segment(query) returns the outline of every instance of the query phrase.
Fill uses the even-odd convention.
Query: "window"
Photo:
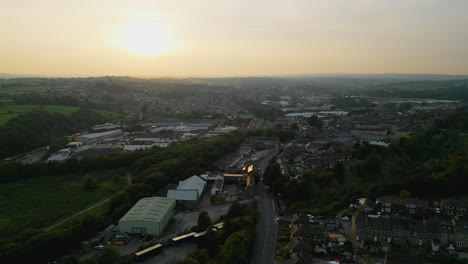
[[[356,240],[359,241],[359,236],[356,236]]]
[[[434,237],[437,238],[440,236],[438,234],[434,234]]]
[[[460,242],[457,242],[457,247],[462,247],[462,242],[458,241]]]
[[[428,233],[427,235],[428,237],[432,237],[432,233]]]
[[[387,231],[383,230],[382,229],[381,234],[386,234],[386,232]]]
[[[419,236],[421,239],[423,237],[423,233],[420,233]]]
[[[416,237],[417,236],[417,232],[413,232],[413,236]]]
[[[419,240],[419,244],[421,247],[422,244],[422,240],[420,238]]]
[[[413,243],[416,243],[416,239],[414,238],[412,239]]]

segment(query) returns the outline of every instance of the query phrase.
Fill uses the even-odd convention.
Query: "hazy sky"
[[[165,0],[0,0],[0,72],[68,76],[126,75],[151,76],[230,76],[325,73],[427,73],[468,74],[468,0],[462,0],[276,0]]]

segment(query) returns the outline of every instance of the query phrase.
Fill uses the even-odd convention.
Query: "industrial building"
[[[119,221],[119,231],[123,233],[138,234],[144,234],[157,235],[161,234],[173,215],[175,206],[175,200],[163,197],[149,197],[147,198],[141,198]]]
[[[94,133],[83,135],[81,135],[75,138],[75,140],[79,142],[88,143],[97,142],[103,140],[107,138],[118,136],[122,134],[122,130],[120,129],[116,130],[98,133]]]
[[[183,181],[179,181],[178,188],[173,190],[169,190],[166,197],[179,201],[183,204],[188,208],[192,208],[196,206],[201,197],[206,185],[206,182],[198,176],[195,175],[190,177]]]

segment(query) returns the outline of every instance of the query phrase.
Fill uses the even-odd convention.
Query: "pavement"
[[[256,238],[251,263],[257,264],[271,264],[275,263],[274,257],[276,253],[277,224],[275,220],[276,216],[276,209],[274,204],[273,195],[269,192],[265,190],[265,186],[260,180],[257,186],[258,207],[260,215],[257,223],[256,234]],[[268,155],[265,155],[261,160],[257,161],[255,165],[258,169],[258,171],[263,172],[268,164],[268,162],[273,156],[277,154],[277,151],[269,151]]]

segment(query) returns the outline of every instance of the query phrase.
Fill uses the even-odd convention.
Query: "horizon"
[[[53,77],[128,76],[139,76],[189,78],[211,78],[330,74],[382,74],[386,73],[467,75],[468,65],[468,52],[463,43],[468,43],[468,34],[464,27],[468,22],[464,12],[468,7],[468,1],[454,0],[449,3],[439,0],[396,1],[388,2],[362,0],[358,1],[273,1],[235,2],[206,0],[195,3],[181,0],[172,2],[160,1],[102,1],[96,2],[88,0],[78,2],[51,0],[38,2],[27,0],[5,2],[0,11],[0,34],[7,36],[0,45],[0,72],[13,75],[28,75]]]

